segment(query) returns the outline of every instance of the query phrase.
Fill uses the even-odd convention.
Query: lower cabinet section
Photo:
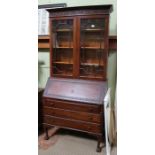
[[[101,152],[100,142],[103,141],[104,134],[103,136],[104,127],[103,124],[104,124],[104,120],[103,105],[101,104],[92,104],[80,102],[71,102],[62,100],[58,100],[46,98],[43,98],[43,106],[42,110],[43,114],[43,125],[46,132],[46,139],[48,139],[49,138],[47,129],[50,127],[57,126],[61,128],[74,130],[90,134],[97,137],[98,141],[97,146],[97,152]]]
[[[49,138],[48,133],[48,128],[54,126],[60,127],[61,128],[74,130],[79,131],[90,134],[97,137],[98,141],[97,146],[97,151],[99,152],[101,151],[100,142],[103,141],[104,134],[104,109],[103,102],[106,91],[106,82],[90,81],[80,80],[74,79],[53,78],[49,78],[43,96],[43,105],[42,109],[43,115],[43,124],[46,134],[46,139],[48,139]],[[88,90],[86,91],[83,90]]]

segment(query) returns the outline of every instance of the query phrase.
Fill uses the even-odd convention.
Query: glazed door
[[[80,52],[79,73],[79,77],[82,78],[97,79],[101,79],[101,80],[105,79],[106,73],[106,66],[107,48],[107,33],[105,33],[105,31],[106,27],[107,27],[105,18],[97,17],[82,17],[79,19],[80,25],[80,42],[79,40],[80,48]]]
[[[74,73],[73,69],[75,66],[74,61],[75,43],[75,22],[74,18],[61,18],[63,19],[57,18],[59,19],[52,19],[51,22],[52,31],[51,32],[51,49],[53,51],[49,52],[51,53],[50,60],[51,58],[51,76],[66,77],[74,77]]]

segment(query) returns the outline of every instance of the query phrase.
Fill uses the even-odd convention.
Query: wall
[[[78,0],[42,0],[38,0],[38,4],[46,4],[63,3],[67,3],[67,6],[76,6],[91,5],[95,5],[112,4],[113,6],[113,11],[110,16],[110,29],[109,34],[112,35],[116,35],[117,33],[117,5],[116,0]],[[39,87],[44,88],[46,84],[47,79],[49,76],[49,51],[45,50],[39,50],[38,58],[39,60],[38,70],[39,76]],[[111,51],[111,52],[108,59],[108,74],[107,72],[108,78],[108,87],[112,88],[111,89],[112,99],[112,103],[114,100],[115,89],[116,81],[116,58],[116,53],[115,51]]]

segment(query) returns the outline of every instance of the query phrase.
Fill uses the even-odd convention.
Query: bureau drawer
[[[90,113],[94,113],[98,114],[102,112],[103,112],[102,105],[98,105],[85,103],[72,102],[66,101],[60,101],[48,99],[44,99],[43,101],[45,102],[43,102],[44,106],[46,106],[56,108],[64,109],[74,111],[86,112]]]
[[[54,108],[44,106],[43,109],[43,114],[45,115],[49,115],[59,117],[78,120],[89,122],[98,123],[102,123],[103,119],[102,120],[103,114],[95,114],[83,112],[79,112],[67,110]]]
[[[67,119],[63,119],[58,117],[46,116],[44,116],[43,119],[43,123],[51,125],[54,125],[66,128],[75,129],[79,130],[84,131],[95,133],[102,133],[102,130],[101,125],[93,123],[89,123],[77,121]]]

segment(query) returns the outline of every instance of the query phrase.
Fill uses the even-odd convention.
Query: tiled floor
[[[40,147],[38,155],[102,155],[106,155],[105,150],[105,148],[103,148],[101,153],[97,153],[96,150],[97,141],[94,139],[89,138],[81,136],[74,134],[58,134],[53,137],[56,141],[55,144],[54,144],[47,149],[41,149]],[[112,151],[111,155],[116,155],[116,149],[115,147]]]

